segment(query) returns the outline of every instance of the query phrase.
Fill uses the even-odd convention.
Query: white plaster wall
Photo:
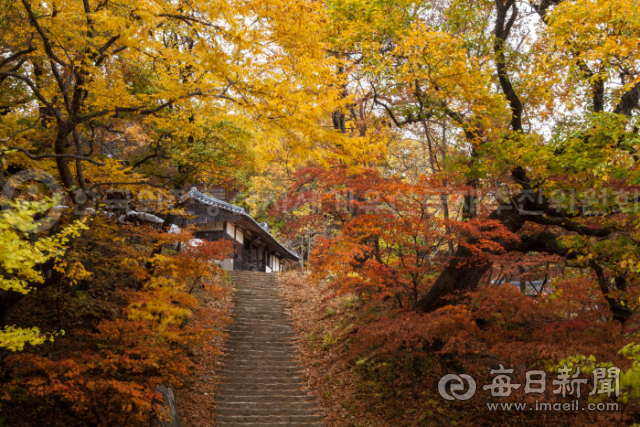
[[[230,258],[223,260],[221,264],[221,268],[226,271],[233,271],[233,259]]]

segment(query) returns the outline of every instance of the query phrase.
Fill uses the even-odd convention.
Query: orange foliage
[[[178,388],[197,368],[194,357],[199,351],[220,352],[212,343],[212,337],[220,332],[228,319],[227,315],[211,305],[226,292],[219,284],[224,277],[213,261],[225,258],[230,249],[227,242],[197,242],[189,232],[170,234],[147,227],[118,226],[101,218],[96,218],[91,231],[107,238],[104,245],[86,254],[101,257],[92,261],[98,265],[95,280],[112,280],[127,276],[111,294],[111,316],[98,321],[92,329],[79,328],[68,333],[61,344],[70,346],[58,356],[54,354],[13,354],[5,360],[7,381],[1,388],[1,397],[5,404],[33,405],[58,408],[58,417],[70,416],[83,425],[148,425],[149,420],[160,415],[160,395],[155,390],[160,384]],[[98,236],[87,235],[75,248],[79,251],[85,250],[84,243],[95,241]]]

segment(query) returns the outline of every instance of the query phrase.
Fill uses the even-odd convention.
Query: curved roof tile
[[[181,198],[182,201],[188,198],[194,199],[203,204],[216,207],[220,209],[235,213],[245,217],[251,221],[268,235],[272,241],[285,251],[296,260],[299,260],[299,256],[294,252],[284,246],[271,234],[267,222],[259,223],[247,213],[244,208],[231,204],[200,192],[196,187],[192,187],[188,193]]]

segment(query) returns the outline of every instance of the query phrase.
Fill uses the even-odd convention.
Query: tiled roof
[[[190,190],[182,199],[187,198],[192,198],[197,200],[202,203],[210,206],[214,206],[222,209],[236,213],[247,215],[247,214],[244,208],[237,206],[231,204],[200,192],[196,187],[192,187]]]
[[[193,199],[203,204],[238,214],[246,218],[252,222],[265,232],[268,237],[277,245],[297,260],[299,257],[296,253],[290,250],[280,243],[270,232],[269,225],[265,222],[260,224],[248,214],[244,208],[234,205],[205,194],[201,192],[194,187],[192,187],[188,193],[180,199],[182,200],[189,198]]]

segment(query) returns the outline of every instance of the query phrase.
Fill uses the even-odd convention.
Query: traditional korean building
[[[283,271],[288,263],[299,262],[298,255],[288,249],[280,243],[271,235],[267,223],[259,223],[255,220],[242,208],[205,194],[194,187],[182,198],[182,204],[186,215],[176,217],[172,222],[179,227],[184,227],[195,224],[197,228],[195,238],[212,241],[223,239],[234,242],[235,250],[234,257],[226,260],[222,263],[223,270],[244,270],[270,272]]]

